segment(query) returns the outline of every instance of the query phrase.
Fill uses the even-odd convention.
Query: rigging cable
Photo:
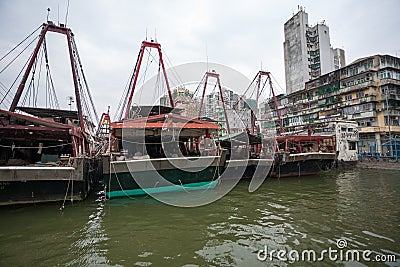
[[[285,95],[285,91],[280,85],[272,74],[271,72],[270,74],[274,81],[282,91]]]
[[[85,85],[87,95],[88,95],[96,121],[96,124],[98,124],[99,120],[99,118],[91,95],[87,81],[83,71],[83,67],[79,56],[78,50],[76,45],[75,40],[73,36],[71,36],[71,41],[79,64],[80,70],[82,74],[83,81]]]
[[[146,50],[147,50],[149,54],[147,58],[147,61],[145,70],[143,75],[141,79],[142,80],[142,84],[139,96],[138,102],[140,103],[144,85],[147,73],[149,66],[153,61],[154,57],[154,56],[151,55],[151,51],[148,51],[150,50],[146,48]],[[152,56],[153,58],[149,63],[150,56]]]
[[[157,76],[156,80],[155,87],[157,90],[154,90],[153,96],[152,98],[153,104],[156,100],[156,96],[158,95],[159,96],[161,95],[160,82],[160,72],[161,62],[159,62],[158,72],[156,78]]]
[[[178,85],[183,84],[183,82],[178,73],[174,67],[174,66],[169,58],[167,54],[166,54],[164,49],[162,49],[163,53],[165,56],[167,60],[168,65],[169,64],[171,72],[175,77],[176,81],[177,79]]]
[[[7,96],[3,93],[4,90],[4,93],[7,89],[7,88],[0,80],[0,87],[1,87],[0,89],[2,89],[0,92],[1,96],[3,97]],[[11,105],[11,102],[12,100],[5,98],[5,99],[8,103],[9,104]]]
[[[0,61],[1,61],[11,53],[17,48],[31,36],[43,26],[41,25],[37,28],[23,40],[19,43],[13,48],[8,52],[1,58],[0,57]],[[37,38],[36,36],[35,40]]]
[[[39,37],[37,37],[31,41],[25,48],[10,61],[0,72],[0,74],[4,72],[19,56],[38,38]]]
[[[37,106],[37,100],[39,92],[39,86],[41,75],[42,66],[43,62],[44,52],[45,54],[44,47],[42,47],[42,52],[40,58],[39,70],[37,82],[37,86],[36,95],[35,95],[33,104],[36,108]]]
[[[28,59],[24,65],[15,79],[11,85],[8,89],[2,100],[1,99],[0,104],[2,104],[4,100],[9,93],[16,82],[22,73],[25,68],[28,64],[30,60],[33,55],[33,51],[31,55]]]
[[[114,120],[121,120],[124,112],[124,107],[126,106],[129,96],[130,90],[132,90],[133,80],[134,82],[135,74],[137,69],[140,56],[142,49],[140,49],[137,58],[134,68],[126,85],[122,97],[119,102],[117,109],[116,116],[115,114]]]

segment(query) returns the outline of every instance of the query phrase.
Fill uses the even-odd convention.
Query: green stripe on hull
[[[111,198],[118,197],[133,196],[150,194],[155,193],[161,193],[181,191],[182,192],[186,191],[199,190],[213,188],[217,185],[218,182],[219,181],[215,180],[210,182],[205,182],[191,183],[183,185],[176,185],[159,187],[153,188],[139,189],[127,190],[115,191],[107,192],[107,197]]]

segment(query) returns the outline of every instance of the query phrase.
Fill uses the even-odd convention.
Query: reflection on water
[[[105,203],[97,202],[93,199],[67,206],[63,212],[58,211],[58,205],[41,205],[36,207],[9,207],[0,209],[0,266],[28,265],[43,266],[63,265],[70,266],[259,266],[277,265],[284,266],[289,264],[274,257],[273,262],[260,262],[257,258],[257,252],[266,246],[270,249],[302,250],[313,249],[318,252],[331,247],[336,249],[336,239],[346,239],[349,249],[370,250],[376,253],[397,255],[397,263],[386,263],[390,266],[400,265],[400,172],[354,170],[342,172],[333,171],[317,176],[268,180],[255,193],[247,193],[249,182],[243,181],[230,193],[215,203],[197,208],[177,208],[160,203],[149,197],[142,197],[134,199],[116,199]],[[324,261],[313,263],[300,262],[296,265],[362,266],[366,263]]]
[[[87,266],[98,265],[107,263],[106,252],[107,254],[107,249],[101,246],[104,242],[108,240],[103,227],[102,224],[104,213],[104,203],[99,201],[98,207],[88,216],[88,220],[86,224],[81,228],[74,232],[74,234],[77,238],[77,240],[71,244],[70,250],[74,255],[74,259],[66,264],[68,266]]]

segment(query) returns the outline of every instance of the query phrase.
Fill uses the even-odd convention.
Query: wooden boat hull
[[[104,157],[103,162],[103,178],[106,191],[107,198],[122,197],[177,191],[201,190],[202,189],[213,188],[217,185],[219,177],[223,170],[223,166],[225,163],[225,156],[208,156],[204,157],[169,158],[153,159],[148,159],[121,161],[110,161],[109,157]]]
[[[0,167],[0,205],[24,204],[59,201],[63,201],[65,198],[69,200],[82,200],[86,198],[91,186],[90,178],[92,174],[89,174],[89,159],[83,158],[75,158],[73,166],[67,167],[28,166],[4,166]]]
[[[229,179],[241,178],[250,179],[256,176],[260,178],[266,178],[268,174],[273,163],[273,159],[240,159],[236,160],[227,160],[226,163],[224,173],[222,177]]]
[[[269,174],[270,177],[278,177],[276,178],[285,177],[299,176],[310,175],[314,175],[318,174],[323,171],[328,170],[334,167],[336,159],[335,153],[325,153],[312,152],[308,153],[288,154],[284,154],[276,153],[274,163]]]

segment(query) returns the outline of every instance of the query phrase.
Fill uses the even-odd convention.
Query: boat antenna
[[[145,40],[147,41],[147,28],[146,26],[146,30],[145,34],[146,32],[146,36]]]
[[[68,96],[67,99],[69,101],[68,105],[70,106],[70,112],[72,109],[72,103],[74,103],[74,99],[73,96]]]
[[[65,20],[65,26],[67,26],[68,13],[69,9],[69,5],[70,1],[68,0],[67,2],[67,6]]]
[[[157,42],[157,32],[155,27],[154,32],[155,30],[155,37],[154,37],[156,44]]]
[[[49,19],[50,8],[47,8],[47,16],[46,21],[50,20]]]
[[[57,8],[58,16],[58,20],[57,25],[60,25],[59,18],[59,4],[58,2]]]

